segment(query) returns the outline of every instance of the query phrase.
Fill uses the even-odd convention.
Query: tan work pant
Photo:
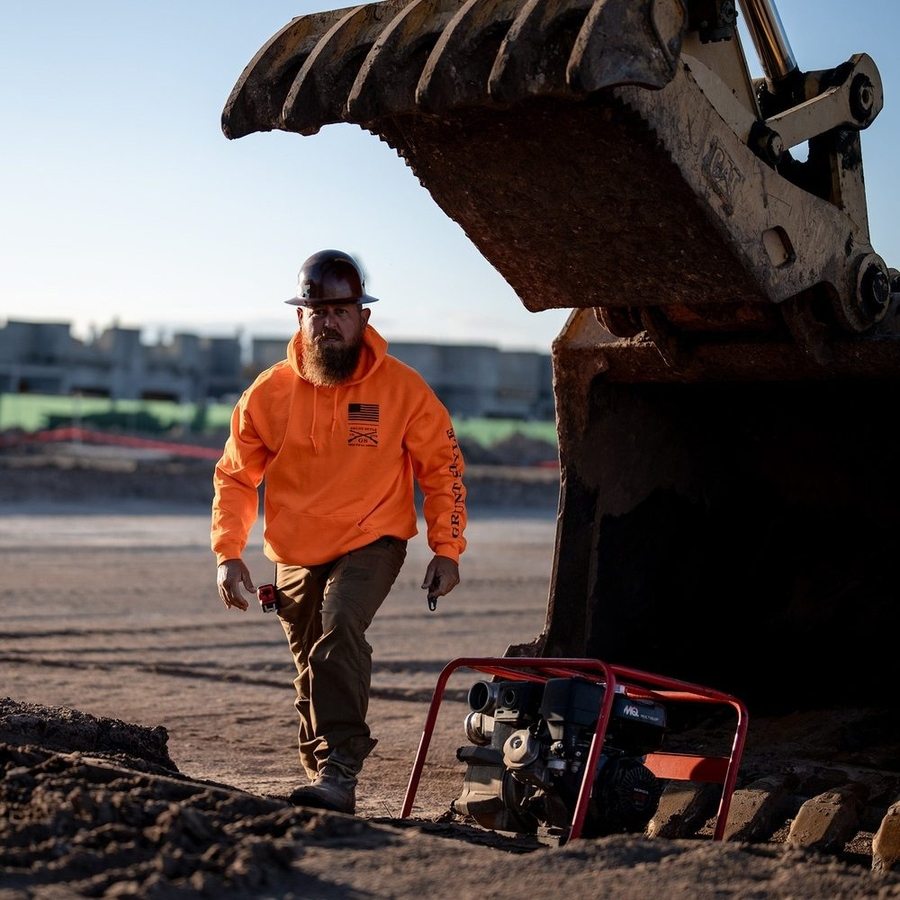
[[[297,671],[294,683],[297,694],[295,705],[300,717],[298,740],[300,761],[311,780],[326,760],[355,776],[375,744],[366,721],[370,691],[372,650],[364,634],[391,588],[405,559],[407,541],[385,536],[368,545],[348,553],[331,562],[313,566],[276,564],[276,583],[279,601],[278,614],[289,643]]]

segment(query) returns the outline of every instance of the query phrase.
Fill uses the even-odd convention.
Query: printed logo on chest
[[[365,403],[348,403],[348,412],[349,435],[347,443],[352,447],[378,447],[378,430],[380,411],[379,404]]]

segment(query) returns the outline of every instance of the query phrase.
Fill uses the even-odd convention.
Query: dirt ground
[[[97,500],[14,497],[0,502],[0,699],[0,890],[0,898],[91,896],[392,897],[556,897],[560,892],[611,897],[900,897],[900,876],[873,874],[862,865],[774,844],[717,844],[706,838],[671,840],[625,835],[558,845],[531,837],[492,834],[449,814],[449,802],[460,792],[463,770],[454,753],[464,743],[465,693],[477,675],[467,669],[450,680],[411,819],[398,818],[432,690],[442,666],[455,657],[502,655],[509,644],[531,640],[543,627],[555,529],[555,508],[545,501],[526,507],[473,506],[460,587],[431,614],[419,586],[429,554],[421,536],[413,541],[397,584],[369,631],[375,659],[370,720],[379,743],[361,776],[357,818],[292,808],[285,796],[303,780],[296,759],[291,662],[278,621],[255,606],[246,613],[225,610],[216,596],[206,508],[198,502],[121,496]],[[766,758],[765,723],[751,721],[748,767]],[[256,549],[246,557],[257,582],[269,580],[271,566]]]

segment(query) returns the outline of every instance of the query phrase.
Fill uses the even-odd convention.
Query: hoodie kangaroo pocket
[[[361,525],[357,515],[311,515],[283,507],[266,516],[264,531],[264,541],[276,559],[288,564],[303,565],[317,565],[334,559],[375,539],[376,535]]]

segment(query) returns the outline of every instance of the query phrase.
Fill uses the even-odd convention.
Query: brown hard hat
[[[297,295],[284,302],[297,306],[311,306],[321,303],[331,304],[354,303],[362,304],[375,302],[379,299],[365,293],[365,284],[359,266],[350,255],[341,251],[328,249],[320,251],[310,256],[303,264],[298,275]]]

